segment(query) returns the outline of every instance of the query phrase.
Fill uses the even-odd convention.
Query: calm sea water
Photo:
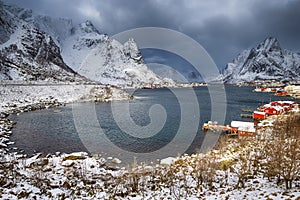
[[[241,120],[245,121],[250,119],[240,119],[241,109],[254,110],[262,104],[270,101],[288,99],[287,97],[276,97],[269,93],[252,93],[253,87],[225,87],[226,97],[226,102],[211,93],[220,93],[216,90],[209,93],[207,87],[198,87],[191,89],[181,88],[172,90],[166,89],[138,90],[132,92],[136,99],[111,103],[79,103],[51,109],[24,113],[10,117],[17,122],[10,140],[15,142],[14,146],[24,150],[28,155],[37,152],[49,153],[62,152],[88,151],[92,153],[99,153],[106,156],[118,157],[124,162],[131,162],[135,156],[139,161],[152,161],[170,156],[175,156],[179,153],[193,153],[200,149],[205,136],[201,131],[202,124],[211,119],[212,102],[216,106],[214,118],[226,116],[224,124],[228,124],[233,120]],[[226,110],[221,109],[226,106]]]

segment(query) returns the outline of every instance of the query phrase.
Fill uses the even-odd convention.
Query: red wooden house
[[[270,107],[266,107],[265,106],[264,111],[267,115],[278,115],[282,113],[283,113],[284,109],[283,107],[279,106],[268,106]]]
[[[284,108],[284,111],[288,111],[295,107],[296,103],[297,102],[289,101],[275,101],[270,103],[272,107],[273,106],[280,106]]]
[[[261,120],[266,118],[266,113],[264,112],[258,111],[254,111],[253,114],[253,119]]]
[[[233,132],[237,132],[239,137],[247,136],[247,137],[251,136],[255,136],[256,130],[254,126],[254,123],[252,122],[235,121],[234,121],[232,121],[231,124],[232,130]]]

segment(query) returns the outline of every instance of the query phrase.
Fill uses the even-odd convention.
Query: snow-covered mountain
[[[53,82],[78,81],[85,80],[85,78],[79,75],[65,64],[60,54],[60,49],[53,40],[52,37],[39,29],[32,24],[24,21],[17,15],[9,10],[7,6],[0,2],[0,56],[0,80],[31,81],[49,81]],[[25,12],[19,12],[21,17]]]
[[[133,39],[129,39],[126,43],[122,44],[106,35],[101,33],[93,26],[92,22],[87,21],[78,25],[74,25],[71,19],[53,18],[46,16],[36,15],[29,9],[20,8],[16,6],[1,4],[1,19],[0,23],[10,24],[3,29],[2,24],[0,29],[1,37],[0,39],[2,52],[1,55],[7,60],[1,69],[2,79],[35,79],[35,74],[48,77],[48,73],[44,69],[61,67],[69,73],[76,74],[75,71],[84,76],[95,81],[105,84],[112,84],[122,86],[132,86],[139,87],[144,85],[153,84],[173,85],[175,83],[170,79],[160,77],[153,72],[145,65],[137,45]],[[21,73],[17,72],[17,75],[13,75],[14,69],[11,64],[6,64],[12,60],[17,60],[19,67],[27,66],[22,68]],[[41,71],[36,71],[31,73],[34,77],[28,76],[23,77],[22,74],[29,74],[32,69]],[[23,52],[20,54],[15,53],[19,50]],[[48,60],[44,57],[51,55]],[[46,59],[50,64],[45,65]],[[58,74],[64,75],[63,72]]]
[[[67,63],[81,74],[93,80],[106,84],[116,84],[122,86],[139,86],[145,84],[151,84],[153,83],[162,84],[164,81],[150,70],[148,68],[144,63],[140,52],[136,44],[133,39],[129,39],[126,43],[122,44],[104,34],[100,34],[90,21],[86,21],[73,28],[70,36],[66,40],[62,42],[63,55]]]
[[[224,82],[229,83],[235,83],[246,82],[254,80],[268,80],[272,79],[277,80],[300,80],[300,54],[291,52],[291,51],[281,48],[281,47],[277,39],[273,37],[267,38],[255,48],[245,50],[241,53],[234,59],[232,63],[228,63],[222,74]]]
[[[57,19],[46,16],[34,15],[32,11],[27,9],[18,8],[14,6],[7,6],[7,9],[16,16],[27,22],[35,25],[38,29],[43,31],[50,35],[55,43],[60,47],[63,60],[73,70],[86,77],[104,84],[112,84],[120,86],[133,86],[137,87],[150,84],[156,84],[171,85],[175,83],[170,79],[160,77],[153,72],[145,65],[137,45],[133,39],[129,39],[126,43],[122,44],[97,30],[94,26],[91,21],[84,22],[78,25],[74,25],[70,19]]]
[[[156,63],[147,63],[147,65],[155,74],[159,74],[161,77],[168,78],[173,80],[177,83],[188,83],[199,82],[203,82],[201,75],[198,73],[200,72],[189,70],[190,69],[186,70],[183,68],[179,71],[179,69],[172,66],[173,67],[171,67],[167,65]]]
[[[148,65],[148,66],[154,73],[159,74],[160,74],[161,77],[163,77],[171,79],[178,83],[187,82],[188,82],[182,74],[181,74],[175,69],[171,67],[167,67],[164,65],[159,64],[155,63],[146,64]]]
[[[62,49],[62,55],[67,64],[79,73],[95,81],[98,81],[104,84],[113,84],[121,86],[138,86],[150,84],[174,84],[170,79],[164,79],[158,76],[154,73],[145,65],[137,45],[132,38],[123,44],[122,44],[106,35],[107,34],[101,34],[93,25],[89,20],[76,26],[69,26],[72,28],[67,32],[69,33],[68,37],[61,36],[57,32],[56,34]]]

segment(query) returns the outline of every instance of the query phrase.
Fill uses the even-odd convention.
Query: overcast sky
[[[200,43],[208,52],[221,69],[229,62],[236,57],[238,53],[247,48],[255,46],[269,36],[277,37],[282,47],[292,50],[300,53],[300,0],[204,0],[95,0],[7,0],[7,1],[24,7],[33,9],[37,13],[58,17],[72,18],[75,23],[83,22],[88,19],[92,21],[97,28],[102,32],[111,35],[133,28],[150,26],[170,28],[181,32],[191,37]]]

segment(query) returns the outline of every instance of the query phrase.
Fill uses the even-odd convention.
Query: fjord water
[[[205,134],[201,132],[201,127],[203,123],[211,119],[211,96],[208,91],[207,87],[198,87],[193,89],[181,88],[170,90],[166,88],[158,89],[146,89],[135,90],[132,94],[136,97],[132,100],[109,103],[78,103],[46,110],[40,110],[27,113],[23,113],[10,117],[17,123],[13,130],[13,134],[10,139],[15,142],[14,146],[30,155],[36,152],[48,153],[63,152],[67,153],[79,151],[94,151],[91,153],[98,153],[105,156],[119,157],[124,162],[132,162],[134,156],[140,161],[152,161],[170,156],[177,156],[184,148],[186,153],[193,153],[200,149]],[[278,100],[287,99],[287,97],[276,97],[269,93],[252,93],[253,87],[234,87],[225,86],[226,102],[212,101],[216,103],[226,104],[227,110],[222,112],[226,112],[225,124],[229,124],[233,120],[248,120],[250,119],[240,119],[241,109],[254,110],[259,106],[272,100]],[[183,128],[179,126],[184,112],[181,107],[180,101],[182,101],[195,109],[199,106],[200,112],[200,118],[197,117],[197,112],[191,111],[189,120]],[[192,89],[195,94],[199,105],[195,106],[189,95]],[[179,100],[174,93],[180,93],[181,99]],[[96,119],[88,118],[94,113]],[[172,144],[171,148],[162,148]],[[128,108],[129,112],[125,115],[126,109],[123,108]],[[160,112],[152,112],[156,108]],[[142,134],[143,128],[147,130]],[[74,109],[77,113],[75,118]],[[135,126],[140,127],[137,131]],[[142,133],[139,137],[139,131]],[[151,112],[153,115],[151,120]],[[81,127],[77,127],[79,123]]]

